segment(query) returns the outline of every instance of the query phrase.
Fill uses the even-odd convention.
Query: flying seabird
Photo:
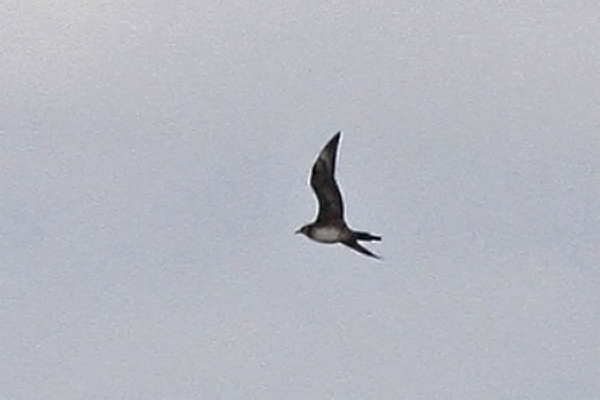
[[[341,243],[370,257],[381,258],[358,243],[358,241],[381,241],[381,237],[366,232],[354,231],[349,228],[344,220],[344,207],[341,193],[334,177],[335,169],[336,154],[341,132],[337,132],[320,152],[312,168],[310,184],[318,199],[318,213],[315,221],[304,226],[295,232],[304,234],[309,238],[318,242],[331,244],[336,243]]]

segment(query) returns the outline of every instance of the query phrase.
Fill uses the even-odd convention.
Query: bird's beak
[[[301,233],[301,229],[299,229],[295,231],[294,234],[298,234]]]

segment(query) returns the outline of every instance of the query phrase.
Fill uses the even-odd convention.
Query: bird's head
[[[300,234],[300,233],[305,235],[308,236],[308,234],[310,227],[309,225],[306,225],[302,227],[294,232],[296,234]]]

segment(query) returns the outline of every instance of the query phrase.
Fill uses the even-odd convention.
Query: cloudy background
[[[600,388],[600,6],[591,1],[332,1],[328,2],[218,1],[8,1],[2,3],[0,86],[0,397],[8,399],[64,398],[229,399],[598,399]],[[291,233],[314,218],[315,201],[307,182],[310,166],[323,144],[342,129],[337,176],[343,190],[350,226],[382,235],[384,241],[367,246],[385,258],[379,262],[340,246],[321,245]]]

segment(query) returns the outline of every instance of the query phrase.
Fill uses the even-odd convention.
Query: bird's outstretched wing
[[[341,132],[338,132],[325,146],[319,154],[313,166],[310,182],[311,186],[315,193],[319,204],[319,208],[317,218],[317,223],[338,220],[343,220],[344,213],[342,196],[334,177],[335,169],[336,154]]]
[[[347,246],[357,251],[366,255],[377,259],[381,259],[381,257],[373,253],[372,252],[361,245],[355,240],[350,240],[348,241],[343,241],[342,243]]]

